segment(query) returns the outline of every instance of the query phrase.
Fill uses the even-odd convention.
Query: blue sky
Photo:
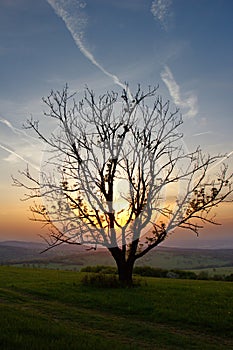
[[[22,191],[12,187],[10,175],[25,167],[27,161],[34,169],[39,169],[43,147],[39,142],[26,135],[21,126],[31,114],[36,118],[41,118],[43,109],[41,98],[49,93],[51,89],[61,89],[67,82],[72,90],[82,92],[86,84],[98,93],[113,89],[120,90],[124,82],[128,82],[133,90],[139,82],[143,86],[160,84],[159,93],[168,98],[179,107],[184,117],[185,143],[190,150],[199,143],[205,151],[213,153],[220,152],[230,154],[233,149],[232,131],[233,127],[233,97],[233,46],[232,42],[233,26],[233,2],[228,0],[57,0],[0,0],[0,152],[1,180],[0,216],[5,220],[21,210],[22,203],[18,200],[22,195]],[[0,230],[0,238],[9,233],[9,237],[14,237],[14,229],[9,225]],[[43,127],[53,130],[53,125]]]

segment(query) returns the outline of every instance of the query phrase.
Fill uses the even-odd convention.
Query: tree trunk
[[[118,271],[118,275],[120,283],[124,286],[129,287],[133,285],[133,277],[132,279],[133,272],[133,268],[134,262],[130,262],[128,261],[123,263],[117,263]]]
[[[109,250],[113,257],[117,265],[118,271],[119,282],[124,286],[129,287],[133,285],[133,277],[132,279],[133,272],[133,268],[135,260],[133,258],[126,260],[125,255],[125,253],[117,247],[113,247],[115,248],[109,248]]]

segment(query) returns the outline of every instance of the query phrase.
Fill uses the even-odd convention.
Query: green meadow
[[[233,349],[233,286],[232,282],[185,280],[150,278],[141,278],[141,285],[136,287],[127,289],[119,288],[108,288],[83,285],[82,280],[84,273],[71,271],[40,269],[31,269],[1,266],[0,271],[0,348],[4,350],[32,350],[67,349],[71,350],[100,349],[130,349],[134,350],[145,349],[168,349],[172,350],[185,349],[212,350]]]

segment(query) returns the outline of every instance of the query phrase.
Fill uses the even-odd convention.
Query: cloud
[[[198,103],[197,96],[192,92],[187,92],[183,94],[181,93],[180,88],[180,87],[175,80],[173,75],[171,71],[168,66],[165,66],[164,69],[161,74],[161,77],[163,81],[167,87],[172,98],[175,104],[183,110],[183,116],[188,118],[192,118],[196,116],[198,112]]]
[[[224,162],[226,159],[230,158],[233,154],[233,150],[230,152],[216,163],[210,168],[207,170],[210,171],[216,167],[217,166]]]
[[[11,122],[8,120],[4,118],[0,117],[0,122],[5,125],[15,134],[21,136],[25,136],[21,139],[30,144],[33,145],[34,145],[35,141],[38,143],[39,143],[43,144],[44,143],[40,140],[28,134],[23,130],[17,128],[13,126]],[[33,143],[30,141],[29,142],[29,138],[33,140]]]
[[[104,73],[104,74],[112,79],[114,83],[123,88],[125,88],[125,84],[122,83],[117,76],[107,71],[95,58],[93,54],[89,51],[84,43],[84,32],[87,25],[87,17],[83,10],[87,4],[85,2],[76,0],[46,0],[51,6],[59,17],[61,17],[72,36],[77,46],[84,56],[94,65]]]
[[[41,169],[36,165],[34,164],[30,161],[22,156],[12,149],[7,146],[0,144],[0,148],[1,148],[11,154],[7,157],[2,160],[4,160],[8,162],[15,163],[16,163],[17,160],[21,160],[28,164],[29,164],[35,169],[39,171]]]
[[[42,141],[31,136],[24,131],[19,129],[12,125],[10,121],[4,118],[0,117],[0,122],[8,128],[12,133],[6,133],[4,129],[0,135],[1,141],[5,139],[5,143],[1,142],[0,148],[4,150],[10,154],[4,158],[2,160],[12,164],[18,163],[20,160],[32,166],[34,169],[39,170],[40,161],[44,143]],[[14,145],[14,148],[8,145],[10,144]]]
[[[0,122],[7,126],[10,130],[16,134],[18,134],[18,135],[24,132],[22,132],[22,131],[16,128],[12,125],[10,121],[9,121],[4,118],[0,117]]]
[[[205,135],[214,133],[211,131],[206,131],[204,132],[198,133],[191,135],[195,137]]]
[[[9,121],[5,119],[0,117],[0,122],[6,125],[11,129],[14,130],[14,129],[12,125]]]
[[[9,153],[8,156],[4,158],[3,159],[3,160],[12,164],[20,163],[18,162],[21,160],[23,160],[21,156],[20,158],[19,155],[17,155],[11,151],[13,153]],[[2,148],[1,144],[0,147]],[[7,151],[9,152],[9,150]],[[6,148],[5,149],[6,151]]]
[[[172,3],[172,0],[154,0],[152,3],[151,8],[151,12],[154,17],[154,19],[160,22],[161,26],[165,29],[169,28],[168,27],[168,21],[172,14],[170,10],[170,7]]]

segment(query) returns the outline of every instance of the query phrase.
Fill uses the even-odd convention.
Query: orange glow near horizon
[[[11,239],[24,240],[42,240],[38,235],[47,233],[47,227],[43,228],[41,223],[28,220],[32,216],[28,206],[33,205],[33,201],[19,201],[23,196],[23,192],[18,190],[14,186],[8,189],[1,187],[0,210],[0,241]],[[219,235],[228,237],[233,240],[233,226],[232,203],[222,203],[217,208],[213,208],[212,215],[216,214],[216,222],[220,223],[222,226],[209,225],[205,225],[204,229],[201,230],[201,235],[205,235],[208,239],[215,238]],[[127,210],[126,202],[122,201],[118,197],[118,204],[115,211],[119,211],[122,209]],[[122,225],[127,216],[123,211],[122,214],[119,214]],[[193,236],[193,234],[189,234],[182,233],[181,236]],[[181,234],[176,233],[172,236],[179,238]],[[169,204],[170,195],[165,202],[165,205]],[[169,194],[175,194],[175,192],[169,190]]]
[[[17,206],[9,205],[12,203],[1,203],[0,210],[0,241],[11,239],[26,240],[40,240],[39,234],[46,234],[48,228],[42,228],[42,224],[40,223],[29,220],[29,218],[31,215],[29,208],[29,202],[21,202],[19,201]],[[204,234],[208,239],[215,238],[220,234],[222,236],[224,235],[228,237],[233,239],[233,234],[232,230],[233,226],[232,203],[223,203],[216,208],[214,208],[212,214],[216,214],[215,221],[221,224],[219,226],[207,224],[209,225],[204,225],[204,229],[201,230],[201,234]],[[180,238],[180,234],[175,233],[174,237]],[[184,234],[182,232],[182,237]]]

